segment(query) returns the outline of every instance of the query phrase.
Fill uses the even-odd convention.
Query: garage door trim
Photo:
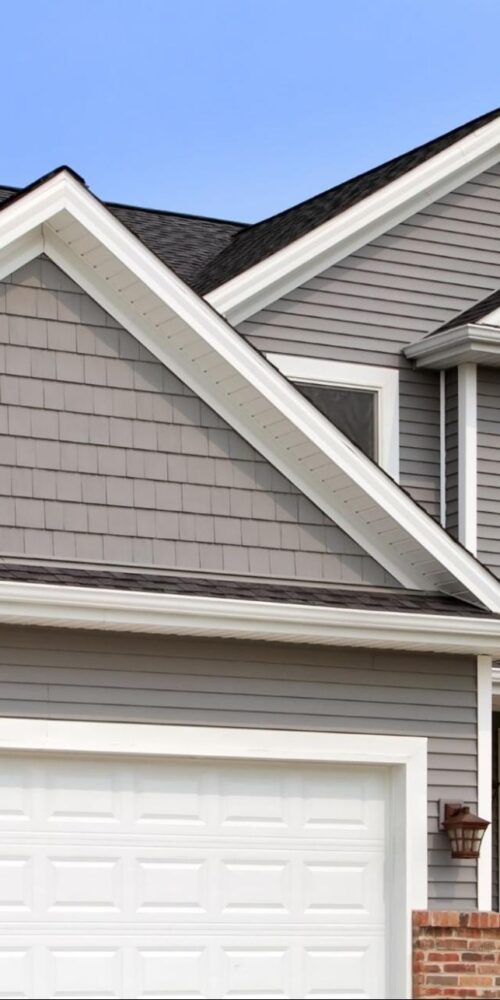
[[[288,761],[376,765],[386,765],[390,769],[388,857],[386,887],[388,920],[387,924],[389,996],[411,998],[411,910],[427,908],[427,740],[423,738],[394,736],[297,731],[150,725],[119,723],[0,718],[0,751],[76,754]]]

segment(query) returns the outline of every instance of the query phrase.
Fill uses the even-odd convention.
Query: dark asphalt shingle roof
[[[241,223],[112,203],[105,203],[107,208],[133,233],[186,283],[193,286],[196,277],[212,259],[223,251],[237,233],[244,229],[245,225]],[[0,187],[0,204],[13,196],[21,193],[23,189]]]
[[[432,332],[429,336],[459,327],[466,324],[472,324],[477,323],[500,306],[500,288],[494,292],[456,316]]]
[[[365,610],[382,610],[401,612],[480,617],[497,617],[484,609],[444,594],[401,590],[351,589],[290,583],[268,583],[256,579],[240,580],[221,578],[175,576],[145,573],[37,565],[0,563],[0,580],[70,586],[188,595],[338,608],[355,608]]]
[[[107,206],[114,215],[137,236],[168,266],[172,268],[187,284],[194,285],[197,275],[232,242],[235,235],[245,228],[244,224],[206,218],[138,208],[107,202]]]
[[[443,135],[286,210],[253,225],[111,203],[106,206],[165,263],[198,292],[203,295],[253,266],[382,188],[466,136],[500,116],[500,109],[495,109]],[[22,193],[22,189],[0,187],[0,203],[11,196]]]
[[[205,294],[268,257],[390,183],[466,136],[500,116],[500,107],[414,149],[338,185],[297,205],[242,231],[221,254],[209,263],[196,282],[195,287],[198,292]]]

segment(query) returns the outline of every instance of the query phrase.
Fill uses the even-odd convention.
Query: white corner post
[[[472,363],[465,363],[458,366],[458,519],[459,542],[475,556],[477,551],[477,366]]]
[[[477,733],[478,745],[477,749],[478,769],[478,815],[491,822],[492,816],[492,657],[480,654],[477,658]],[[490,911],[492,906],[492,835],[490,826],[484,836],[477,870],[478,880],[478,909],[482,911]]]
[[[440,523],[444,528],[446,525],[446,371],[442,369],[439,373],[440,379],[439,385],[440,395]]]

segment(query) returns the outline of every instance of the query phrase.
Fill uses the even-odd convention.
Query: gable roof
[[[390,230],[500,161],[500,110],[496,109],[420,147],[277,216],[241,232],[218,257],[209,263],[197,287],[211,304],[234,324],[238,324]]]
[[[4,203],[0,213],[0,279],[43,251],[157,358],[199,396],[405,587],[427,591],[440,590],[466,600],[482,603],[495,612],[500,612],[500,582],[409,498],[387,474],[364,455],[206,303],[154,255],[87,190],[78,175],[62,167],[18,197]]]
[[[428,335],[430,337],[434,336],[439,333],[469,324],[477,323],[486,318],[492,312],[500,307],[500,288],[466,310],[460,313]]]
[[[498,289],[428,334],[423,338],[404,348],[404,354],[419,367],[432,368],[442,370],[468,362],[496,367],[500,367],[500,289]]]
[[[195,287],[201,294],[205,294],[245,271],[312,230],[381,189],[458,141],[500,116],[500,109],[496,109],[359,175],[354,177],[254,225],[247,227],[235,236],[221,253],[210,261],[195,282]]]
[[[174,270],[177,275],[189,285],[194,286],[198,275],[214,257],[218,256],[239,232],[248,227],[243,223],[140,207],[111,202],[105,202],[107,208],[165,264]],[[29,189],[0,187],[0,205],[5,203],[13,196],[17,197]]]
[[[421,145],[283,211],[254,224],[245,223],[110,202],[104,203],[114,215],[169,267],[201,295],[206,295],[363,201],[462,140],[500,117],[499,107]],[[31,188],[0,187],[0,203]]]

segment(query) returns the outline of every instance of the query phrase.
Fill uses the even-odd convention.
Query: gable
[[[207,294],[207,300],[233,323],[238,323],[276,299],[405,221],[414,213],[427,207],[498,163],[500,156],[500,112],[496,110],[419,148],[315,198],[264,222],[244,233],[207,268],[209,272],[228,256],[234,259],[237,249],[250,245],[258,254],[238,254],[245,269],[224,268],[219,276],[220,284]],[[276,229],[287,234],[285,242],[276,249],[272,237]]]
[[[394,580],[251,446],[45,256],[41,256],[14,273],[0,285],[0,333],[2,364],[0,383],[1,458],[0,547],[3,556],[79,560],[190,571],[213,571],[278,578],[398,586]]]
[[[208,305],[201,300],[110,214],[106,207],[85,188],[79,176],[64,166],[39,180],[0,209],[0,277],[11,274],[43,251],[164,366],[171,371],[328,516],[404,586],[429,591],[441,590],[466,600],[483,603],[492,610],[500,609],[500,588],[496,580],[430,518],[378,466],[367,458]],[[482,145],[475,137],[474,149]]]
[[[440,479],[439,428],[439,373],[414,369],[402,351],[500,286],[500,166],[494,166],[386,233],[245,321],[239,328],[252,345],[265,352],[303,354],[312,357],[397,368],[400,373],[400,483],[433,518],[439,515]]]

